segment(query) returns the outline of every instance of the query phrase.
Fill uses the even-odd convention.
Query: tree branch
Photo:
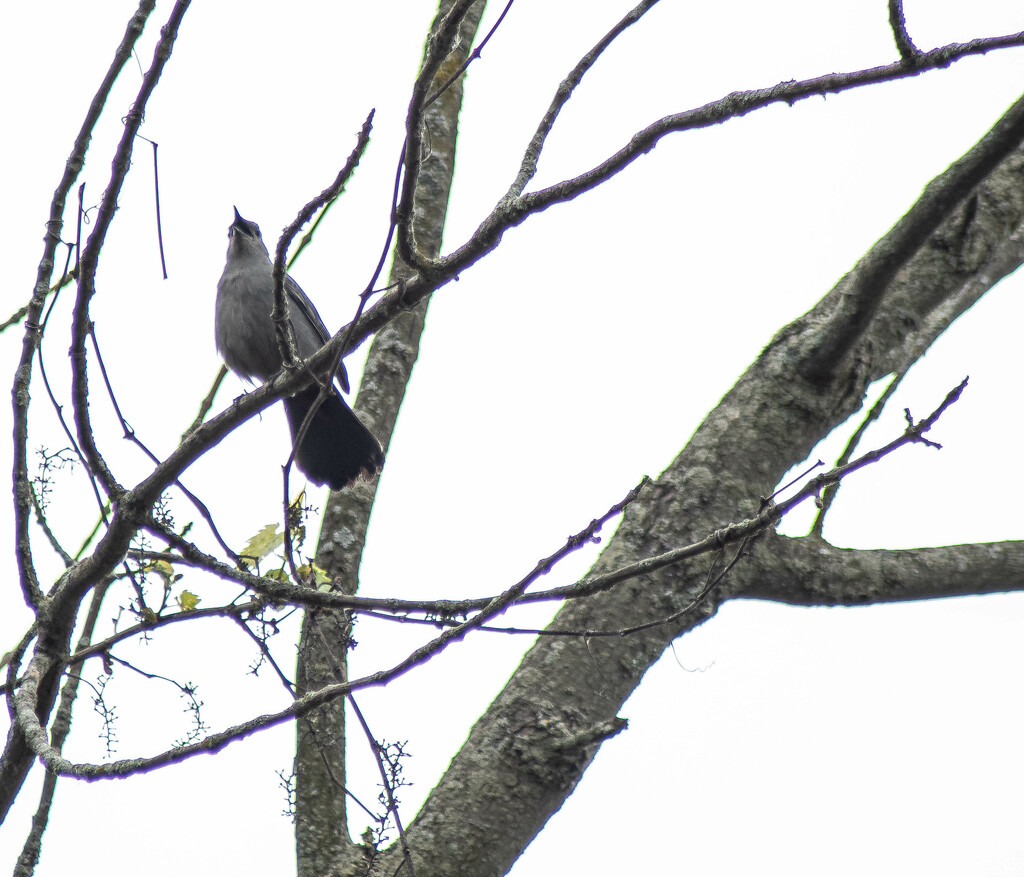
[[[765,600],[799,606],[856,606],[1020,591],[1024,586],[1024,541],[959,545],[903,550],[870,550],[837,548],[813,536],[794,538],[771,534],[746,572],[747,583],[733,596]]]
[[[111,177],[104,191],[91,233],[80,257],[78,293],[73,311],[71,355],[72,369],[72,400],[79,442],[91,471],[101,482],[109,496],[118,497],[124,490],[114,477],[95,444],[89,412],[87,365],[85,340],[91,328],[89,305],[95,290],[95,282],[100,253],[117,209],[117,201],[130,166],[136,136],[142,123],[146,106],[158,83],[171,54],[182,19],[190,4],[190,0],[177,0],[157,42],[151,66],[144,76],[138,93],[125,119],[125,127],[113,159]]]
[[[445,58],[432,57],[434,38],[429,38],[406,128],[429,138],[430,154],[422,156],[417,146],[405,149],[406,174],[398,199],[406,198],[408,247],[433,260],[439,254],[454,171],[463,80],[453,75],[467,65],[485,4],[479,1],[471,5],[442,3],[431,32],[460,19],[458,35],[442,38],[456,49]],[[296,789],[298,870],[300,877],[318,877],[335,863],[335,851],[345,860],[355,863],[362,855],[349,838],[346,799],[336,793],[336,782],[345,783],[345,707],[341,700],[313,713],[297,728]],[[387,451],[418,353],[429,300],[425,298],[417,304],[400,305],[395,319],[383,326],[372,341],[354,408]],[[380,479],[375,478],[328,496],[315,562],[332,577],[332,597],[354,596],[369,519]],[[304,617],[298,657],[297,682],[301,694],[336,682],[333,654],[339,656],[346,674],[350,617],[338,612],[320,615],[309,611]],[[396,254],[389,279],[399,298],[412,271]],[[360,342],[357,334],[364,320],[356,320],[338,333],[346,348]],[[393,223],[403,226],[400,203],[396,208]],[[328,643],[313,631],[331,635]],[[324,741],[337,741],[329,749]]]
[[[840,281],[841,295],[833,296],[838,306],[820,328],[820,342],[812,347],[801,369],[805,375],[815,380],[827,380],[838,366],[841,359],[855,348],[890,289],[890,285],[897,273],[969,193],[1009,155],[1019,148],[1024,135],[1024,96],[1010,108],[977,145],[942,174],[930,182],[919,199],[884,237],[860,260],[855,268]]]
[[[895,42],[900,55],[904,62],[908,64],[916,64],[920,53],[910,37],[906,27],[905,17],[902,0],[889,0],[889,21],[892,29]]]
[[[616,720],[615,712],[674,637],[710,618],[730,590],[714,591],[690,613],[671,624],[656,624],[631,636],[594,639],[542,637],[525,656],[513,677],[481,718],[407,832],[419,876],[502,875],[574,787],[597,750],[597,744],[567,754],[561,742],[576,739],[582,730]],[[753,496],[766,495],[794,462],[804,459],[816,443],[857,408],[870,379],[902,349],[911,327],[923,324],[938,302],[952,295],[949,285],[929,290],[930,262],[923,257],[906,262],[895,287],[917,293],[899,299],[900,315],[894,316],[892,299],[886,297],[863,338],[874,350],[871,357],[842,358],[827,384],[809,380],[795,367],[821,345],[819,314],[832,306],[832,292],[816,309],[782,330],[701,425],[685,448],[638,503],[631,506],[590,577],[598,577],[693,542],[749,505]],[[703,588],[709,560],[705,556],[670,565],[634,578],[624,585],[565,605],[550,624],[551,629],[573,631],[637,628],[656,617],[675,617]],[[1020,219],[1016,200],[1001,210],[1002,222],[986,224],[986,247],[997,250],[1016,231]],[[943,224],[923,247],[942,247]],[[450,850],[443,863],[430,861],[429,850]],[[988,186],[1006,167],[995,167],[982,185]],[[955,205],[947,201],[948,222],[955,220]],[[962,277],[949,284],[960,288]]]
[[[29,530],[32,502],[27,466],[29,389],[32,372],[32,362],[40,341],[40,319],[48,291],[68,193],[81,172],[90,140],[117,76],[129,58],[155,5],[154,0],[142,0],[129,22],[123,38],[87,112],[51,202],[43,253],[38,266],[34,291],[28,307],[21,357],[16,371],[12,396],[14,412],[14,455],[13,478],[16,556],[23,592],[31,605],[40,588],[32,557]],[[0,761],[0,822],[4,819],[24,781],[32,761],[31,752],[19,730],[13,726]],[[53,707],[57,691],[57,678],[51,678],[40,690],[39,712],[47,716]],[[17,665],[12,661],[11,673],[15,673],[21,657],[19,653]]]

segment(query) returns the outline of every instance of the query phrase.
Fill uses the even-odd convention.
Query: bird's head
[[[249,254],[260,256],[269,260],[269,254],[261,236],[260,228],[256,223],[241,216],[237,208],[234,208],[235,218],[229,228],[228,235],[229,239],[228,256],[229,261],[235,257],[243,257]]]

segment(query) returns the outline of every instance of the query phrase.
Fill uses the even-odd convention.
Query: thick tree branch
[[[58,777],[48,772],[43,779],[43,786],[38,807],[32,821],[32,828],[25,842],[15,870],[15,877],[33,875],[41,850],[42,838],[48,824]],[[50,744],[55,751],[61,752],[71,728],[72,710],[78,694],[80,675],[68,675],[61,692],[60,703],[50,730]],[[102,586],[94,590],[83,624],[77,646],[79,651],[88,647],[95,630],[106,589]]]
[[[959,545],[905,550],[861,550],[837,548],[814,536],[792,538],[771,533],[743,576],[747,582],[733,596],[767,600],[801,606],[852,606],[1020,591],[1024,589],[1024,541]]]
[[[414,84],[406,121],[406,138],[403,163],[404,173],[400,195],[395,211],[397,256],[408,266],[416,270],[424,270],[426,254],[419,251],[414,224],[414,207],[417,195],[421,190],[419,179],[426,151],[423,137],[425,114],[430,96],[438,92],[450,75],[467,63],[470,48],[462,44],[460,51],[455,51],[464,37],[465,26],[472,10],[476,23],[470,24],[470,38],[474,37],[483,6],[480,0],[456,0],[450,3],[443,2],[440,11],[431,28],[419,74]],[[442,72],[442,64],[452,69]]]
[[[590,640],[543,637],[530,650],[508,684],[481,719],[407,832],[419,875],[501,875],[571,791],[597,750],[597,743],[569,751],[564,743],[616,719],[616,711],[672,639],[716,613],[718,602],[731,594],[726,586],[675,623],[650,627],[630,636]],[[930,290],[931,262],[922,255],[942,245],[943,223],[898,275],[863,338],[875,347],[872,357],[844,357],[827,381],[808,380],[796,367],[822,345],[820,312],[832,307],[832,292],[820,306],[781,331],[701,425],[689,443],[640,501],[628,509],[618,531],[591,573],[594,578],[690,542],[750,509],[754,497],[769,494],[789,467],[805,458],[815,444],[856,409],[873,374],[900,353],[912,327],[923,325],[939,301],[956,295],[948,286]],[[551,629],[575,631],[637,628],[655,617],[673,617],[700,592],[707,575],[708,560],[703,557],[650,572],[613,589],[565,605],[552,622]],[[1003,222],[986,224],[985,250],[996,253],[1015,232],[1021,220],[1015,200],[1002,208]],[[900,299],[900,320],[893,318],[892,299],[900,289],[917,292]],[[1005,171],[1005,164],[991,171],[982,188]],[[431,861],[431,850],[449,851],[443,862]],[[945,201],[946,209],[956,216],[955,202]]]
[[[840,295],[830,296],[838,305],[820,329],[821,341],[812,347],[800,370],[814,380],[827,380],[843,358],[858,345],[862,335],[890,289],[890,285],[897,272],[908,262],[927,239],[980,182],[984,179],[1009,155],[1018,149],[1024,136],[1024,96],[1008,110],[979,143],[941,175],[930,182],[920,198],[884,238],[877,243],[839,284]]]
[[[945,220],[892,281],[890,288],[856,355],[871,363],[873,378],[908,370],[952,323],[998,283],[1024,263],[1024,144],[1011,153]]]
[[[1021,173],[1006,154],[1019,140],[1019,105],[1003,120],[1015,133],[966,156],[965,164],[931,186],[904,226],[874,248],[851,288],[835,289],[815,311],[784,329],[701,426],[687,447],[626,517],[592,575],[554,621],[555,629],[582,631],[630,630],[634,635],[592,642],[538,642],[472,735],[409,832],[410,851],[418,874],[502,874],[574,786],[602,741],[623,726],[615,711],[673,636],[713,614],[722,599],[759,592],[711,588],[714,546],[751,535],[718,528],[745,515],[761,533],[771,522],[755,498],[770,492],[780,475],[856,406],[868,381],[881,367],[919,357],[912,340],[929,342],[992,283],[979,275],[981,263],[1005,274],[1020,258],[1021,213],[1012,198],[1009,207],[985,204],[985,193],[1000,173]],[[699,110],[667,117],[639,133],[627,147],[581,177],[523,195],[563,97],[557,96],[523,165],[526,176],[465,245],[443,260],[438,257],[451,168],[459,98],[455,87],[441,93],[435,118],[429,97],[458,67],[481,4],[457,0],[440,19],[410,106],[407,171],[397,209],[400,248],[419,273],[396,261],[397,290],[346,328],[310,361],[311,368],[328,365],[389,319],[402,315],[378,336],[380,357],[368,367],[360,400],[387,444],[415,356],[427,295],[495,247],[504,232],[546,206],[575,197],[625,167],[672,131],[701,127],[779,100],[792,100],[910,75],[908,63],[736,95]],[[26,526],[22,570],[25,596],[40,608],[37,648],[11,698],[18,716],[0,771],[0,794],[16,793],[34,750],[53,771],[91,778],[143,771],[217,749],[250,733],[296,717],[310,717],[351,690],[385,684],[477,629],[523,597],[523,581],[387,670],[349,682],[334,664],[332,680],[301,664],[303,695],[285,709],[156,756],[99,766],[66,761],[45,732],[56,683],[67,664],[71,629],[83,596],[108,577],[139,529],[149,526],[152,503],[188,464],[246,418],[312,379],[307,375],[282,375],[191,435],[134,490],[122,489],[91,442],[84,349],[96,263],[106,230],[98,225],[88,243],[75,318],[75,401],[80,433],[88,437],[86,456],[119,502],[92,556],[70,566],[49,595],[42,594],[32,566]],[[336,609],[361,605],[352,595],[375,484],[368,484],[333,506],[318,554],[338,564],[337,593],[304,592],[294,601]],[[335,866],[351,852],[342,808],[327,811],[332,833],[319,851],[300,861],[303,874]],[[130,115],[100,219],[108,226],[142,109],[137,104]],[[914,56],[915,70],[944,65],[957,57],[1023,41],[1020,34]],[[193,561],[267,595],[280,584],[234,572],[183,541],[167,540]],[[962,257],[963,274],[952,284],[932,283],[927,257],[943,246]],[[16,424],[28,406],[31,357],[15,388]],[[331,718],[316,750],[318,759],[343,725]],[[160,45],[169,51],[182,3],[176,7]],[[327,650],[345,652],[345,616],[337,614],[339,637]],[[671,554],[711,533],[714,540],[683,556]],[[25,344],[37,344],[38,324],[29,315]],[[1003,223],[982,229],[978,218],[1000,213]],[[598,593],[593,583],[621,575]],[[894,585],[890,599],[912,599]],[[28,471],[15,467],[15,490]],[[576,68],[582,76],[597,54]]]
[[[405,153],[405,180],[396,214],[400,239],[404,231],[407,249],[433,260],[439,254],[454,170],[459,113],[462,107],[463,79],[452,77],[467,65],[485,4],[479,0],[473,3],[442,4],[427,44],[423,67],[417,79],[407,125],[408,146]],[[296,841],[299,877],[317,877],[339,861],[357,862],[362,854],[349,838],[346,797],[336,790],[345,777],[345,701],[336,699],[297,724],[296,779]],[[418,354],[429,299],[424,299],[382,328],[371,345],[354,408],[387,450]],[[376,478],[343,492],[331,492],[325,513],[315,562],[333,578],[331,597],[354,596],[358,586],[358,573],[370,515],[379,482]],[[340,659],[345,678],[350,618],[345,613],[307,613],[304,618],[297,665],[298,693],[317,690],[337,681],[336,666]],[[388,283],[402,288],[411,273],[406,263],[396,254]],[[355,321],[338,334],[350,342],[359,326]],[[428,137],[429,153],[421,154],[421,136]]]

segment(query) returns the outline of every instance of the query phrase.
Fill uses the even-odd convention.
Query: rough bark
[[[993,170],[935,217],[931,234],[906,246],[875,296],[871,318],[856,315],[856,342],[830,335],[850,329],[838,315],[857,280],[857,267],[811,311],[782,330],[705,420],[680,454],[626,515],[592,573],[598,574],[696,540],[731,521],[750,516],[791,466],[804,459],[816,443],[858,409],[869,382],[917,359],[927,347],[917,342],[927,331],[929,343],[983,292],[1020,263],[1015,233],[1024,219],[1023,151],[1009,142]],[[814,537],[789,542],[773,535],[754,547],[751,566],[727,581],[686,618],[623,637],[540,637],[471,734],[408,831],[418,875],[503,875],[573,789],[604,739],[620,729],[617,711],[673,639],[712,616],[723,600],[736,596],[760,596],[821,604],[895,600],[963,592],[965,575],[956,573],[956,564],[922,566],[924,559],[953,561],[952,548],[925,552],[839,552]],[[615,630],[669,616],[686,605],[703,587],[711,561],[706,557],[639,578],[610,591],[566,604],[551,623],[552,629]],[[992,549],[975,545],[976,560],[989,552],[992,583],[973,581],[975,593],[1018,585],[1022,554],[1019,543]],[[828,552],[811,583],[805,560],[804,575],[796,577],[795,556],[815,549]],[[824,347],[830,348],[830,369],[807,376],[803,368]],[[945,585],[921,585],[928,575],[946,579]],[[869,579],[857,580],[865,564],[876,571]],[[1017,145],[1021,137],[1019,118],[1013,121]]]
[[[332,866],[358,868],[364,854],[349,838],[345,792],[345,700],[339,698],[297,722],[296,779],[296,843],[299,877],[327,874]],[[387,324],[374,338],[364,369],[355,408],[387,450],[419,349],[429,298]],[[415,224],[419,246],[433,258],[439,253],[454,169],[456,143],[464,80],[460,77],[425,112],[429,154],[421,163],[417,184]],[[358,589],[358,571],[377,485],[377,478],[347,491],[331,494],[324,517],[315,561],[332,576],[335,588],[350,595]],[[346,678],[348,640],[352,626],[345,613],[318,611],[305,614],[300,641],[297,678],[299,695]],[[468,58],[485,4],[476,3],[461,23],[459,46],[436,74],[431,90],[437,90]],[[396,255],[388,285],[401,284],[410,271]],[[452,4],[441,3],[439,19]]]
[[[418,875],[502,875],[572,791],[603,741],[624,728],[616,712],[672,639],[712,616],[727,598],[759,598],[803,605],[850,605],[1019,588],[1024,559],[1021,542],[896,552],[842,551],[813,536],[794,540],[767,533],[752,546],[752,554],[690,614],[661,624],[701,592],[716,558],[707,556],[660,569],[587,598],[568,602],[551,624],[555,629],[608,631],[650,623],[630,636],[541,637],[468,738],[407,833]],[[781,331],[702,424],[676,459],[632,507],[592,573],[598,575],[699,539],[729,522],[751,516],[787,470],[858,407],[871,380],[906,370],[961,313],[1023,260],[1024,103],[1018,103],[972,153],[932,184],[917,205],[814,309]],[[34,756],[48,747],[46,729],[66,667],[72,628],[83,598],[111,575],[161,492],[188,462],[189,439],[169,457],[170,468],[124,493],[111,476],[105,487],[117,501],[109,527],[94,550],[45,595],[36,579],[27,532],[31,505],[24,462],[30,368],[36,339],[27,329],[25,361],[15,385],[19,555],[24,595],[38,609],[38,626],[21,642],[10,672],[11,701],[20,708],[0,768],[1,813],[18,792]],[[348,837],[345,792],[345,712],[342,698],[301,717],[297,725],[297,854],[301,876],[360,871],[364,851]],[[411,263],[419,258],[418,297],[451,279],[429,261],[438,255],[453,170],[461,85],[459,80],[427,111],[425,149],[414,149],[416,197],[402,197],[404,215],[415,215],[415,235],[402,235]],[[418,298],[403,299],[403,289],[374,317],[382,327],[371,350],[356,408],[388,446],[417,353],[428,300],[392,320],[392,315]],[[376,482],[330,499],[316,558],[342,595],[354,593]],[[297,675],[300,696],[345,679],[350,618],[342,612],[323,610],[309,613],[303,627]],[[89,438],[85,345],[90,286],[102,236],[83,259],[85,294],[76,315],[76,410],[86,451],[100,474],[107,470]],[[461,42],[433,80],[444,82],[467,55],[484,5],[478,1],[461,24]],[[37,324],[53,265],[53,247],[49,243],[29,317]],[[386,874],[401,871],[400,850],[391,849],[378,864]],[[508,224],[497,209],[487,247],[496,246]],[[33,633],[39,637],[28,670],[14,682]],[[53,203],[53,227],[60,222],[66,188]],[[411,274],[399,260],[390,277],[394,284]],[[463,267],[488,252],[476,242]],[[91,776],[65,760],[56,770]],[[515,201],[519,223],[533,201]],[[540,193],[546,206],[572,197]],[[113,217],[114,196],[102,213],[105,228]],[[123,148],[117,166],[127,170],[130,148]],[[257,390],[244,405],[267,404]],[[142,761],[124,768],[124,776],[143,768]],[[625,164],[601,171],[605,179]]]
[[[801,606],[853,606],[880,603],[999,593],[1018,589],[1024,579],[1024,542],[952,545],[939,547],[901,550],[841,549],[815,537],[790,538],[770,533],[761,548],[732,583],[730,591],[738,597],[748,597]]]

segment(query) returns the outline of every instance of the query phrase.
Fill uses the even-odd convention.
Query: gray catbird
[[[271,317],[273,305],[272,263],[256,223],[244,219],[235,208],[235,219],[230,227],[226,266],[218,284],[215,325],[216,344],[228,367],[244,379],[266,381],[278,373],[283,364]],[[385,458],[380,444],[347,405],[335,387],[320,404],[294,457],[298,468],[317,484],[326,483],[336,491],[354,482],[361,475],[371,476],[381,469]],[[307,358],[331,338],[312,302],[288,275],[284,281],[298,355]],[[293,440],[320,389],[316,383],[283,400],[291,429]]]

